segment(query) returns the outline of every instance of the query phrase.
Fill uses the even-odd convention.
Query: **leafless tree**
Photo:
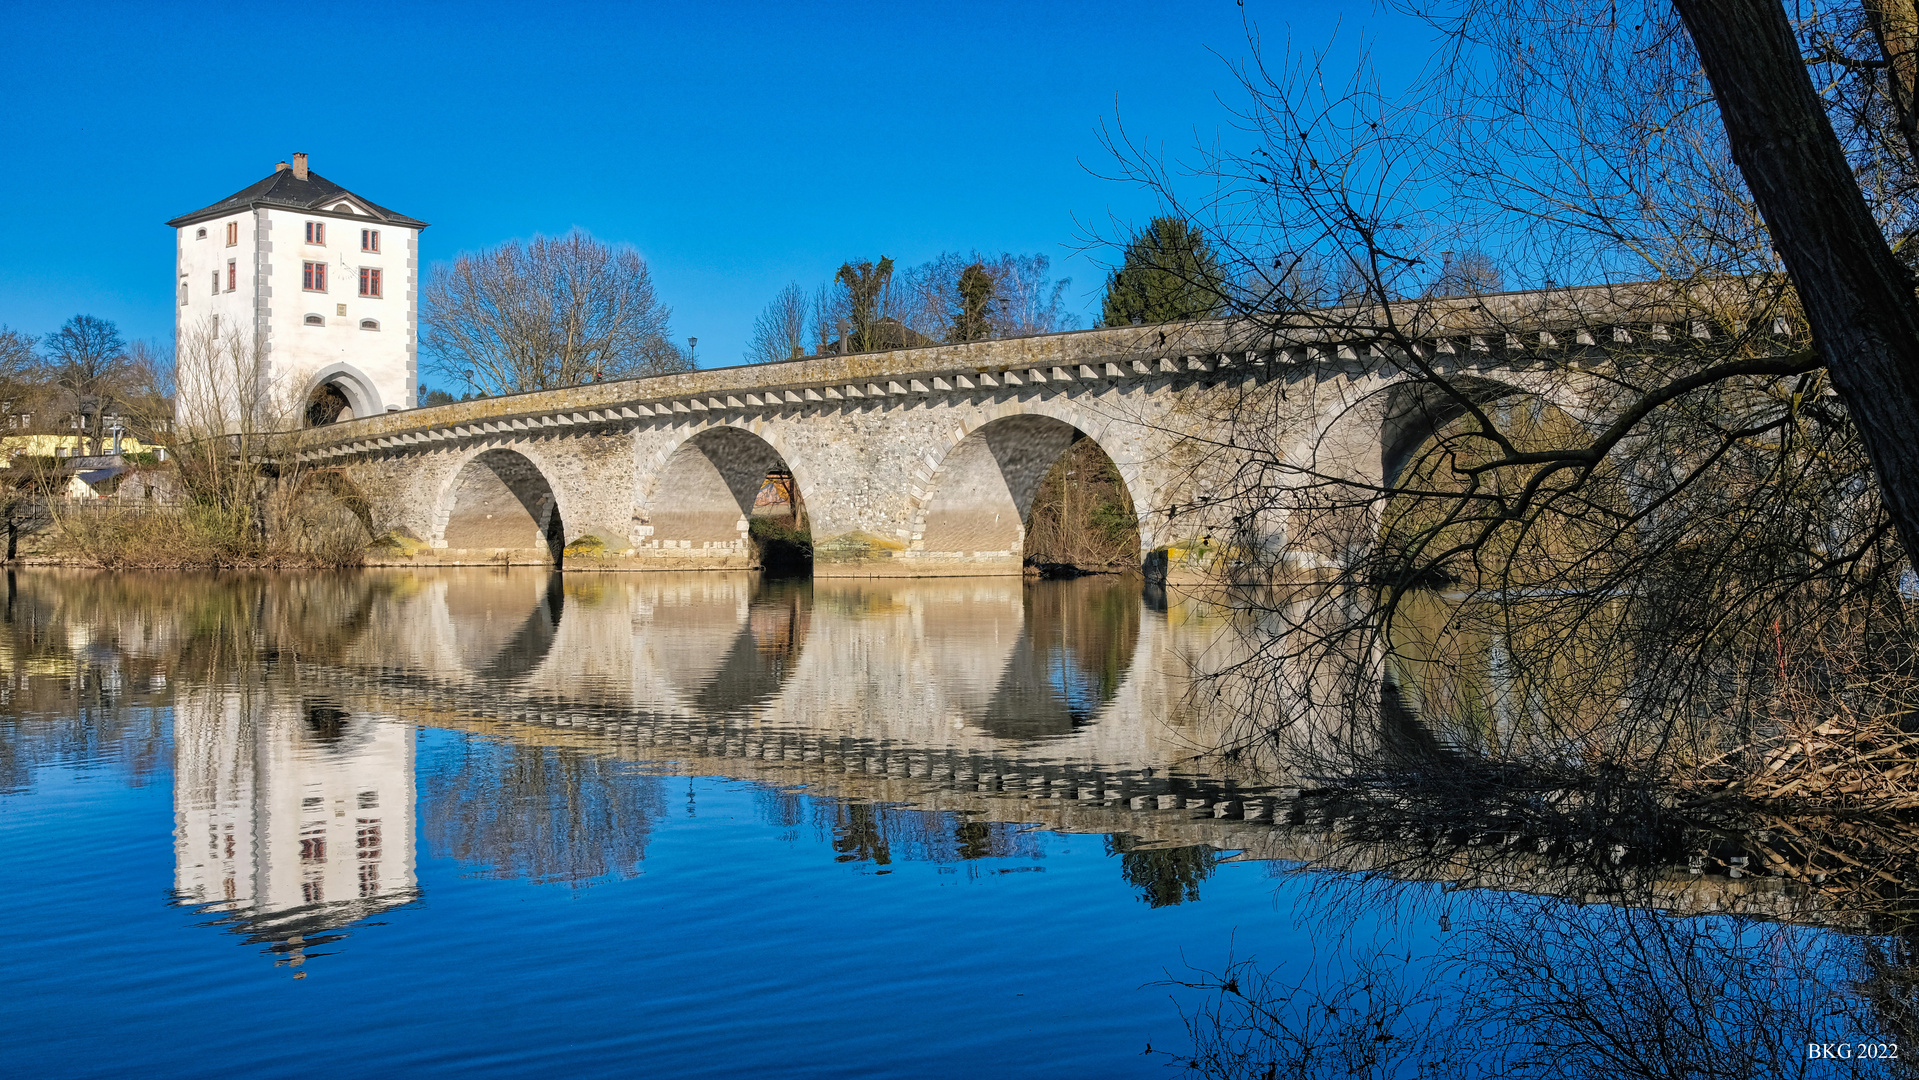
[[[1829,342],[1810,331],[1802,296],[1739,169],[1708,82],[1676,11],[1656,3],[1623,8],[1578,0],[1420,5],[1446,42],[1433,79],[1389,97],[1367,69],[1343,83],[1313,54],[1269,61],[1252,33],[1237,153],[1201,152],[1198,185],[1114,131],[1124,176],[1147,184],[1212,240],[1236,283],[1235,344],[1268,355],[1270,380],[1188,397],[1188,454],[1230,470],[1236,481],[1177,497],[1173,525],[1212,540],[1221,577],[1289,583],[1280,593],[1250,594],[1246,741],[1228,750],[1312,754],[1326,774],[1407,754],[1511,763],[1578,787],[1611,768],[1666,778],[1777,735],[1789,686],[1828,700],[1865,690],[1889,712],[1917,700],[1911,614],[1894,587],[1905,561],[1877,447],[1827,373]],[[1866,189],[1876,232],[1899,234],[1912,209],[1893,183]],[[1911,169],[1903,138],[1855,146],[1862,177]],[[1368,367],[1364,378],[1320,380],[1335,349]],[[1480,252],[1501,276],[1447,266],[1446,252]]]
[[[240,328],[204,319],[184,329],[178,346],[176,435],[173,457],[181,499],[224,534],[247,544],[259,545],[275,527],[269,503],[278,481],[291,481],[276,464],[281,433],[298,429],[296,408],[283,379],[273,375],[255,338]]]
[[[149,443],[164,444],[172,427],[174,408],[175,361],[172,348],[164,344],[137,339],[128,346],[126,367],[119,397],[124,411],[123,416],[135,436]]]
[[[1889,513],[1908,553],[1919,553],[1919,299],[1910,265],[1898,259],[1855,174],[1855,155],[1848,155],[1806,70],[1807,47],[1780,0],[1672,0],[1716,96],[1732,161],[1737,165],[1786,272],[1791,275],[1820,353],[1858,424]],[[1889,125],[1898,135],[1866,150],[1867,158],[1894,158],[1909,179],[1918,165],[1919,123],[1914,114],[1915,33],[1919,18],[1909,0],[1864,0],[1860,10],[1879,47],[1873,61],[1887,73]]]
[[[49,391],[39,366],[38,339],[0,324],[0,394],[9,426],[31,420],[37,414],[45,418],[39,404],[48,397]]]
[[[849,338],[842,340],[841,349],[853,352],[877,351],[882,348],[881,323],[891,316],[896,307],[897,286],[894,279],[894,264],[892,258],[883,256],[878,261],[860,260],[843,263],[836,272],[833,283],[843,297],[849,326]]]
[[[35,364],[37,339],[0,323],[0,379],[11,381],[21,377]]]
[[[909,345],[1025,336],[1074,329],[1078,318],[1065,307],[1070,280],[1050,278],[1050,261],[1045,255],[986,254],[949,252],[902,271],[894,271],[890,260],[846,263],[832,283],[819,288],[807,310],[801,311],[803,294],[781,293],[761,320],[776,318],[782,335],[803,322],[810,323],[807,339],[823,352],[832,349],[843,331],[849,336],[845,347],[858,351],[905,347]],[[759,328],[748,355],[762,356]]]
[[[1443,261],[1440,274],[1427,291],[1428,295],[1438,297],[1473,296],[1502,292],[1505,276],[1491,256],[1482,251],[1470,250],[1456,254],[1449,251],[1441,253]]]
[[[506,394],[688,370],[691,359],[669,339],[670,311],[658,301],[646,262],[631,247],[606,245],[579,230],[559,238],[537,236],[528,244],[513,243],[458,256],[452,263],[435,266],[424,291],[422,343],[444,373],[490,394]]]
[[[113,411],[126,366],[125,342],[112,322],[89,315],[76,315],[42,341],[42,349],[51,381],[65,392],[81,422],[81,431],[90,453],[100,454],[104,416]]]
[[[810,306],[805,290],[797,283],[791,283],[780,291],[757,319],[745,356],[747,363],[777,362],[805,354],[811,341]]]
[[[1078,319],[1065,308],[1070,279],[1051,279],[1048,256],[1004,253],[992,257],[976,251],[965,253],[948,252],[905,271],[900,318],[927,336],[946,341],[1017,337],[1074,329]],[[970,270],[985,288],[984,293],[970,300],[961,285]],[[960,326],[976,322],[962,334]]]

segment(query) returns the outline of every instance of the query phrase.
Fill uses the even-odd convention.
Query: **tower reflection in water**
[[[236,689],[191,688],[177,695],[174,709],[176,894],[183,903],[199,904],[253,941],[273,943],[284,964],[300,966],[306,948],[336,939],[328,933],[417,897],[414,843],[414,745],[410,726],[352,713],[326,698],[287,699]]]

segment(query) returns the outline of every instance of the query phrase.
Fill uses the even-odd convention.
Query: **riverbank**
[[[126,570],[293,569],[337,569],[362,565],[366,559],[363,532],[356,523],[311,516],[282,521],[278,529],[262,529],[250,510],[226,511],[216,506],[192,505],[55,507],[40,529],[17,536],[12,562],[17,565]]]

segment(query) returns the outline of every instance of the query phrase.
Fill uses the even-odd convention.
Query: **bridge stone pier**
[[[358,419],[299,432],[294,454],[309,467],[336,470],[367,494],[373,532],[397,563],[554,563],[597,569],[730,569],[758,564],[751,526],[755,514],[790,513],[811,532],[816,577],[1018,574],[1036,492],[1049,468],[1079,439],[1092,439],[1117,467],[1138,516],[1141,556],[1229,529],[1233,545],[1279,551],[1307,567],[1369,537],[1288,536],[1283,509],[1236,517],[1218,493],[1246,483],[1223,416],[1271,408],[1278,456],[1375,487],[1435,419],[1399,366],[1319,333],[1282,341],[1250,324],[1220,321],[1161,327],[1133,327],[711,370],[478,400]],[[1485,349],[1479,336],[1434,337],[1430,360],[1510,393],[1537,393],[1578,422],[1591,424],[1607,410],[1573,379],[1541,383],[1530,342]],[[790,478],[792,504],[768,509],[762,494],[770,477]]]

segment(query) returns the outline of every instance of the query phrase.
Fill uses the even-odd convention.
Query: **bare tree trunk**
[[[1919,304],[1910,272],[1895,258],[1871,214],[1809,76],[1792,29],[1778,0],[1673,0],[1687,26],[1720,108],[1731,150],[1804,304],[1814,342],[1860,428],[1886,503],[1909,557],[1919,557]]]
[[[1919,164],[1919,102],[1915,102],[1915,91],[1919,89],[1919,7],[1911,0],[1865,0],[1864,8],[1868,22],[1886,65],[1887,85],[1897,127],[1915,164]]]

